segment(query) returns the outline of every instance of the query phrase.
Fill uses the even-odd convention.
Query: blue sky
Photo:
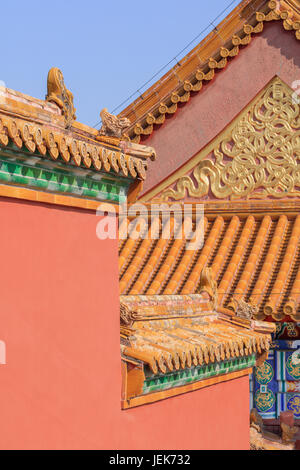
[[[184,2],[176,0],[154,0],[148,1],[138,0],[116,1],[102,0],[68,0],[45,2],[35,0],[17,1],[1,3],[1,69],[0,78],[8,87],[38,98],[44,99],[46,92],[46,82],[48,70],[55,65],[63,71],[66,85],[74,95],[74,103],[77,110],[77,120],[93,127],[100,120],[99,115],[101,108],[106,107],[111,111],[115,108],[167,63],[205,28],[230,4],[233,0],[191,0]],[[211,25],[204,34],[197,39],[179,58],[193,48],[212,29]],[[236,0],[230,7],[216,22],[220,22],[240,1]],[[160,75],[162,75],[176,63],[172,62]]]

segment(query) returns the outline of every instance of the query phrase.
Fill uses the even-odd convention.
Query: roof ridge
[[[250,0],[243,0],[219,25],[177,64],[137,99],[118,115],[130,118],[131,124],[127,131],[127,135],[133,142],[140,142],[141,136],[148,136],[165,121],[167,115],[172,115],[177,111],[179,103],[186,103],[191,97],[193,92],[199,92],[202,88],[204,83],[213,79],[216,71],[225,68],[229,59],[238,55],[241,47],[250,44],[252,35],[262,33],[265,22],[282,20],[284,29],[295,32],[295,37],[300,41],[300,8],[295,0],[268,1]],[[216,34],[218,30],[221,34]]]

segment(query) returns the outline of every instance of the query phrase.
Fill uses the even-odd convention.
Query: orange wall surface
[[[0,235],[1,257],[0,284],[0,339],[6,343],[6,365],[0,365],[0,449],[247,449],[249,445],[249,376],[152,404],[124,411],[120,408],[121,392],[121,375],[119,329],[118,257],[116,240],[99,240],[96,236],[96,227],[99,217],[90,212],[2,198],[0,202],[1,226]]]

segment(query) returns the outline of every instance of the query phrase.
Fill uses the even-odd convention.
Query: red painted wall
[[[7,365],[0,365],[0,449],[137,449],[141,448],[168,449],[216,449],[221,448],[248,449],[249,392],[247,377],[156,403],[125,411],[120,410],[121,382],[119,331],[119,305],[117,251],[117,240],[99,241],[96,236],[96,224],[99,219],[92,213],[2,198],[0,202],[1,226],[0,235],[1,257],[0,284],[0,339],[6,342]]]
[[[249,449],[249,376],[226,382],[155,403],[126,411],[122,421],[123,426],[127,429],[128,436],[121,438],[119,448],[124,449],[181,449],[217,450],[224,449]]]
[[[173,115],[166,119],[165,123],[141,143],[154,147],[157,153],[157,160],[149,163],[146,179],[142,195],[161,182],[196,154],[228,125],[242,110],[264,87],[276,74],[291,87],[294,80],[300,80],[300,65],[299,42],[295,37],[294,31],[285,31],[280,20],[264,25],[264,31],[259,35],[254,35],[250,44],[240,50],[239,55],[231,60],[225,68],[216,74],[215,78],[206,84],[201,91],[194,96]]]

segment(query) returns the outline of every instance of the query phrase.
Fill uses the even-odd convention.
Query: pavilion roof
[[[248,373],[257,362],[265,358],[271,343],[271,334],[274,330],[274,325],[239,317],[228,310],[215,311],[209,295],[203,293],[199,295],[161,295],[147,296],[139,295],[121,296],[121,347],[122,359],[129,365],[127,371],[127,400],[123,402],[123,407],[133,406],[147,402],[149,394],[152,401],[199,388]]]
[[[53,184],[59,192],[64,192],[92,198],[102,194],[100,180],[104,177],[106,192],[103,199],[109,198],[109,181],[122,189],[130,186],[134,182],[138,183],[146,178],[147,160],[155,158],[155,153],[152,148],[130,142],[122,137],[103,135],[97,130],[76,121],[75,110],[73,103],[73,96],[61,81],[62,73],[57,69],[51,69],[48,76],[48,94],[46,100],[40,100],[4,87],[0,87],[0,137],[1,159],[1,180],[22,186],[39,187],[50,190],[47,180],[55,179]],[[38,169],[43,170],[48,167],[50,176],[36,177],[33,172]],[[61,74],[56,80],[49,81],[51,71]],[[75,185],[65,179],[72,174],[76,180]],[[13,161],[16,168],[7,170],[8,163]],[[78,187],[80,177],[83,182],[83,187]],[[118,193],[113,196],[118,200]],[[5,166],[5,176],[3,171]]]
[[[27,95],[3,87],[0,94],[0,144],[5,147],[11,142],[20,150],[23,146],[31,153],[37,152],[44,157],[47,152],[53,160],[61,159],[65,163],[92,169],[97,171],[114,172],[126,176],[145,178],[145,170],[142,163],[156,155],[152,148],[128,142],[120,138],[99,136],[99,131],[74,120],[70,128],[66,128],[62,110],[54,103],[33,98]],[[127,154],[132,158],[126,159],[120,159],[116,152],[113,158],[109,153],[109,150],[121,153]],[[108,151],[105,156],[104,148]]]
[[[216,284],[218,291],[218,305],[235,311],[240,301],[250,302],[256,309],[254,314],[255,318],[279,321],[297,321],[300,317],[300,230],[299,201],[285,202],[285,211],[280,210],[276,200],[272,211],[272,204],[268,201],[247,204],[235,202],[233,210],[229,203],[227,209],[223,206],[219,208],[216,204],[206,204],[204,212],[204,243],[202,248],[190,249],[185,237],[179,238],[177,232],[177,226],[171,216],[167,226],[163,228],[158,215],[150,221],[147,229],[150,233],[152,225],[159,227],[160,235],[154,239],[147,237],[134,240],[128,235],[127,239],[120,241],[119,251],[120,291],[121,295],[186,295],[198,293],[201,283],[201,273],[204,268],[210,268],[213,280]],[[197,226],[193,218],[193,231],[202,230],[202,226]],[[161,234],[166,230],[170,230],[170,238]]]
[[[118,115],[122,117],[128,117],[132,125],[125,131],[132,141],[139,142],[142,136],[147,136],[153,133],[165,120],[168,115],[173,115],[180,108],[180,104],[186,103],[196,93],[200,92],[204,84],[209,83],[215,76],[218,71],[224,69],[229,61],[238,55],[240,50],[250,44],[253,36],[262,32],[266,22],[275,21],[281,21],[284,29],[292,32],[299,41],[300,37],[300,6],[297,0],[268,1],[264,0],[243,0],[213,31],[161,78]]]

